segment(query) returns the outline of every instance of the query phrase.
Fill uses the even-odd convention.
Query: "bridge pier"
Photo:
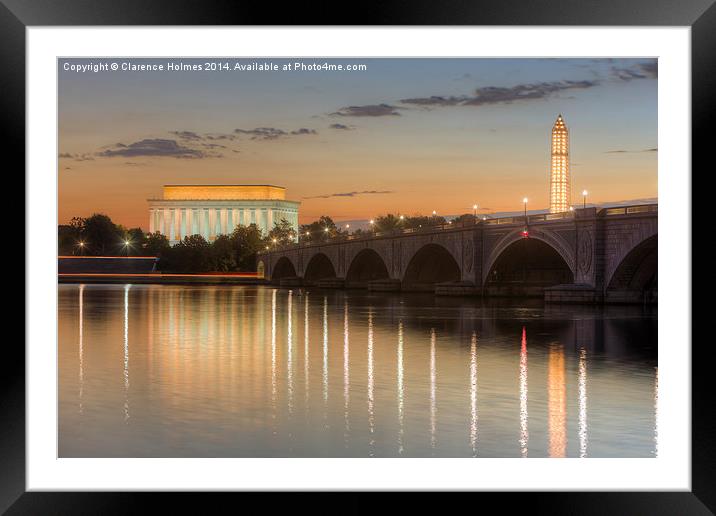
[[[279,286],[284,287],[297,287],[303,285],[303,278],[294,276],[295,277],[291,277],[281,278],[278,282]]]
[[[560,303],[589,304],[600,303],[604,300],[600,291],[591,285],[585,284],[563,284],[544,288],[544,301],[550,303]]]
[[[345,278],[323,278],[317,281],[317,286],[320,288],[337,289],[341,289],[345,287]]]
[[[401,281],[396,279],[384,278],[386,279],[380,279],[368,281],[367,285],[368,291],[375,292],[397,292],[401,291]]]
[[[468,281],[457,281],[453,282],[446,282],[435,284],[434,294],[438,296],[476,296],[482,294],[482,290],[476,286],[474,282]]]

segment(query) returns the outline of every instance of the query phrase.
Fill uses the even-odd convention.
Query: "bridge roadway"
[[[657,302],[658,204],[608,208],[589,208],[555,214],[543,214],[481,220],[465,224],[448,224],[411,230],[407,229],[358,237],[354,235],[315,243],[307,242],[278,246],[258,254],[258,267],[272,283],[285,286],[314,285],[330,288],[367,288],[374,291],[431,291],[438,295],[543,296],[546,301],[555,302],[618,303]]]

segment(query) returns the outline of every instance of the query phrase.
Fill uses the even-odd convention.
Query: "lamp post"
[[[80,255],[83,255],[84,246],[84,242],[82,241],[80,241],[78,245],[79,245],[80,251]]]
[[[582,193],[583,197],[583,209],[586,209],[586,201],[588,193],[588,192],[585,188]]]
[[[127,257],[129,256],[129,252],[130,242],[129,240],[125,240],[125,246]]]
[[[524,196],[523,201],[524,208],[524,212],[525,222],[527,219],[527,208],[528,198]]]
[[[473,206],[473,215],[476,220],[477,217],[477,212],[478,206],[479,205],[475,204]]]

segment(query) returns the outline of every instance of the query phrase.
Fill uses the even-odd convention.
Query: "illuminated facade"
[[[571,197],[571,185],[569,165],[569,133],[561,114],[557,118],[552,129],[551,136],[550,188],[550,213],[559,213],[568,211],[570,207]]]
[[[298,235],[298,216],[299,202],[285,199],[285,188],[268,185],[163,185],[163,199],[149,199],[149,227],[151,233],[160,232],[173,244],[190,235],[199,234],[208,241],[212,241],[219,235],[232,233],[236,226],[256,224],[265,236],[281,219],[286,219]]]

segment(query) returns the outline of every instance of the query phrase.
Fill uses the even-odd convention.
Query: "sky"
[[[657,59],[372,58],[368,59],[228,59],[58,59],[58,159],[59,223],[101,212],[124,226],[148,228],[148,198],[161,198],[162,184],[272,184],[286,187],[288,199],[300,201],[299,221],[304,224],[326,214],[338,221],[366,219],[390,212],[408,214],[469,214],[476,203],[484,214],[522,209],[522,198],[528,197],[530,210],[549,207],[549,137],[555,118],[561,113],[570,132],[570,154],[573,203],[581,203],[581,190],[588,189],[590,204],[657,197]],[[277,70],[246,69],[255,64],[268,64]],[[122,70],[135,65],[151,65],[151,70]],[[324,64],[344,66],[343,70],[320,68]],[[356,70],[346,70],[347,65],[365,65]]]

